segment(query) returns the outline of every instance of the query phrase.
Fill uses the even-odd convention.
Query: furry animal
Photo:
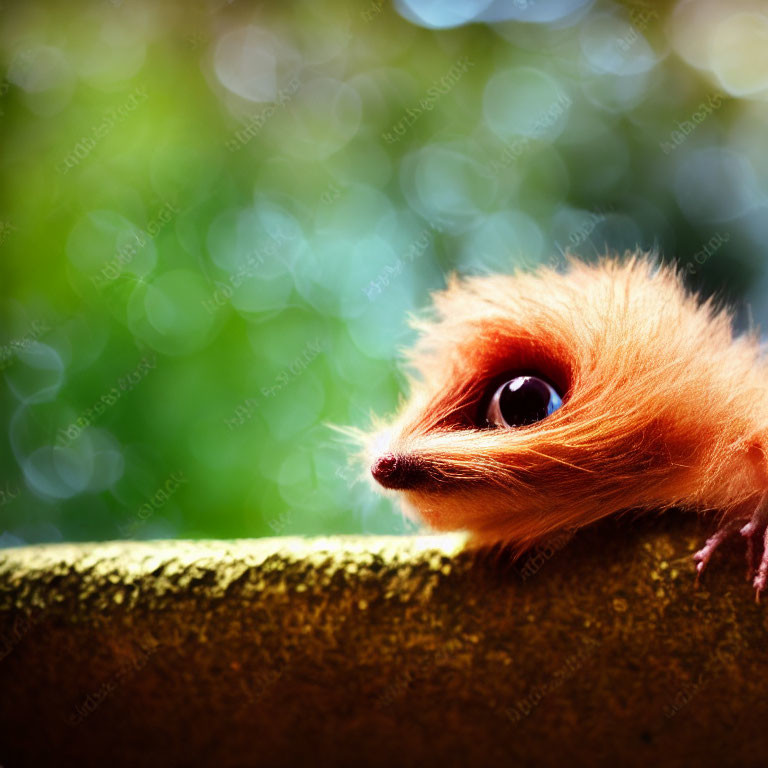
[[[677,507],[719,511],[719,529],[695,555],[699,574],[726,537],[739,534],[746,539],[749,570],[758,597],[768,582],[768,426],[767,369],[756,334],[735,336],[730,312],[686,292],[679,272],[639,253],[624,259],[608,257],[593,265],[570,259],[565,274],[546,267],[532,273],[450,279],[446,289],[434,295],[433,317],[413,322],[421,337],[409,355],[413,370],[409,395],[391,425],[379,425],[366,446],[373,476],[383,488],[396,490],[407,508],[436,530],[469,530],[472,545],[510,544],[518,554],[549,534],[578,528],[625,510],[662,510]]]

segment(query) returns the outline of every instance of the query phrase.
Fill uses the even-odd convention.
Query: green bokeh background
[[[0,479],[0,545],[62,540],[408,531],[414,528],[386,499],[380,498],[329,423],[360,426],[393,411],[405,390],[399,352],[412,341],[406,315],[423,308],[451,271],[467,274],[534,268],[568,249],[590,259],[609,249],[653,248],[681,264],[692,287],[736,301],[739,323],[760,322],[765,312],[767,70],[757,56],[768,19],[734,5],[720,12],[713,3],[648,4],[567,2],[348,4],[144,3],[126,2],[5,4],[0,34],[2,177],[0,208],[2,475]]]

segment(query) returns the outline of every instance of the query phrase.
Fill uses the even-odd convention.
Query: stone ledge
[[[52,545],[0,550],[0,766],[108,766],[468,765],[478,763],[533,766],[711,766],[764,764],[768,687],[765,611],[744,579],[743,552],[734,546],[715,559],[702,587],[694,589],[692,554],[710,529],[693,518],[671,513],[656,519],[607,521],[514,564],[498,553],[461,553],[461,538],[449,536],[151,542]]]

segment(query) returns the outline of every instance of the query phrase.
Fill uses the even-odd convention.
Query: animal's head
[[[437,530],[464,529],[472,532],[477,542],[513,541],[523,545],[554,530],[581,525],[622,509],[683,503],[701,497],[714,482],[736,483],[737,478],[723,479],[722,457],[706,447],[714,443],[738,442],[751,426],[741,417],[745,390],[755,378],[756,345],[750,340],[733,342],[730,317],[686,293],[676,272],[643,256],[590,265],[572,260],[566,273],[544,268],[537,272],[450,280],[447,289],[435,295],[433,317],[414,322],[421,335],[411,355],[410,395],[391,424],[379,424],[366,445],[372,474],[379,484],[399,494],[405,506]]]

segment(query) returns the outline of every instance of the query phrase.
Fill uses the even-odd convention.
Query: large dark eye
[[[535,376],[526,375],[515,377],[501,385],[493,396],[487,410],[486,417],[489,425],[510,428],[527,425],[544,419],[562,406],[562,399],[559,393],[547,382]]]

